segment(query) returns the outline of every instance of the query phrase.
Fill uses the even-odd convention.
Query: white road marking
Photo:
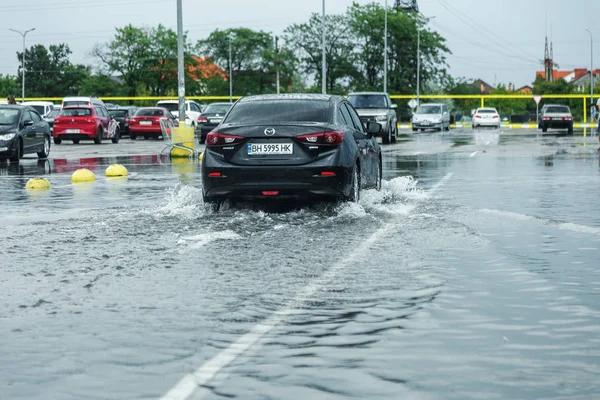
[[[275,327],[281,323],[283,319],[296,311],[298,306],[310,299],[314,294],[327,284],[342,270],[349,264],[360,260],[368,256],[371,246],[383,236],[391,231],[396,225],[387,223],[375,232],[366,240],[346,257],[335,264],[320,277],[314,280],[302,290],[283,308],[273,314],[263,322],[257,325],[228,347],[206,362],[193,373],[187,374],[159,400],[188,400],[193,394],[195,400],[203,397],[210,392],[205,389],[201,394],[196,391],[212,380],[223,369],[258,342]],[[449,173],[430,189],[430,194],[439,189],[454,173]]]
[[[572,223],[557,223],[547,219],[502,210],[492,209],[482,209],[478,211],[483,213],[496,215],[510,218],[516,220],[537,222],[542,224],[548,226],[579,233],[600,234],[600,227],[595,227]]]
[[[475,156],[477,153],[478,155],[478,151],[473,151],[475,152],[471,153],[469,157],[471,157],[471,158]]]

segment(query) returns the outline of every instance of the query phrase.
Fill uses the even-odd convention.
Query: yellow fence
[[[480,99],[481,108],[485,106],[485,101],[489,99],[520,99],[533,101],[533,95],[523,94],[503,94],[499,95],[421,95],[419,99]],[[583,106],[583,122],[587,123],[587,113],[588,107],[593,103],[588,103],[589,95],[585,94],[564,94],[556,95],[548,94],[542,96],[542,100],[547,99],[581,99]],[[148,101],[171,100],[177,100],[176,96],[135,96],[131,97],[125,96],[120,96],[116,97],[100,97],[100,99],[107,102],[116,101]],[[208,101],[228,101],[230,96],[186,96],[187,100]],[[40,97],[38,98],[26,98],[27,101],[47,101],[58,102],[62,101],[62,97]],[[389,95],[393,99],[406,99],[404,100],[416,99],[416,95]],[[242,97],[240,96],[233,96],[233,101]]]

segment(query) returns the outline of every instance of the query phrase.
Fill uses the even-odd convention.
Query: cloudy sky
[[[449,58],[450,72],[455,77],[480,78],[491,84],[512,82],[519,87],[534,81],[536,70],[541,69],[540,61],[543,57],[545,28],[547,18],[548,34],[552,33],[555,62],[563,69],[588,68],[590,64],[590,40],[585,28],[589,27],[600,44],[600,0],[477,0],[419,0],[420,11],[427,17],[435,17],[430,23],[432,28],[447,38],[452,54]],[[0,31],[0,73],[16,74],[17,66],[16,52],[21,50],[22,38],[8,28],[23,30],[36,27],[36,30],[27,35],[27,47],[37,42],[45,45],[67,43],[73,51],[72,62],[94,64],[95,60],[88,55],[94,43],[102,43],[111,40],[115,28],[128,24],[154,26],[160,23],[176,29],[176,0],[0,0],[0,13],[3,22]],[[183,0],[185,28],[193,42],[206,37],[215,28],[246,27],[280,34],[289,24],[306,21],[312,12],[320,12],[322,0]],[[326,13],[341,13],[351,4],[352,0],[326,0]],[[600,66],[600,46],[595,45],[596,65]],[[355,0],[363,5],[372,1],[366,0]]]

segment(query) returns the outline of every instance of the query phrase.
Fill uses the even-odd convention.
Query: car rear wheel
[[[569,135],[573,135],[573,126],[570,126],[568,129],[568,133]]]
[[[73,139],[73,144],[79,144],[80,143],[80,139]]]
[[[381,160],[379,160],[378,165],[377,172],[375,189],[378,191],[380,191],[382,187],[382,167]]]
[[[45,137],[44,139],[44,143],[43,147],[41,151],[37,153],[39,159],[46,159],[48,156],[50,152],[50,141],[49,137]]]
[[[547,126],[544,124],[542,124],[542,132],[547,132]]]
[[[112,143],[116,144],[119,143],[120,139],[120,135],[118,132],[114,134],[114,135],[111,139]]]
[[[102,144],[102,128],[98,128],[97,135],[96,133],[96,138],[94,139],[94,143],[97,144]]]
[[[130,139],[134,141],[138,138],[137,137],[136,135],[131,135],[130,133]]]
[[[19,138],[16,143],[16,148],[15,152],[11,155],[10,160],[12,162],[17,162],[22,158],[23,154],[23,145],[22,140],[23,139]]]
[[[62,142],[63,141],[59,138],[54,138],[53,140],[54,144],[60,145]]]
[[[416,128],[412,128],[413,133],[414,132],[417,132],[419,130]]]
[[[353,172],[351,188],[349,199],[349,201],[354,202],[358,202],[360,199],[360,170],[358,164],[354,168]]]

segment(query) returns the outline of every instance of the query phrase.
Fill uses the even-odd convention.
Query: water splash
[[[205,215],[207,211],[202,199],[202,190],[192,186],[182,184],[178,184],[176,187],[168,189],[166,192],[164,203],[147,211],[152,214],[160,218],[165,217],[176,217],[184,219],[195,219]]]

